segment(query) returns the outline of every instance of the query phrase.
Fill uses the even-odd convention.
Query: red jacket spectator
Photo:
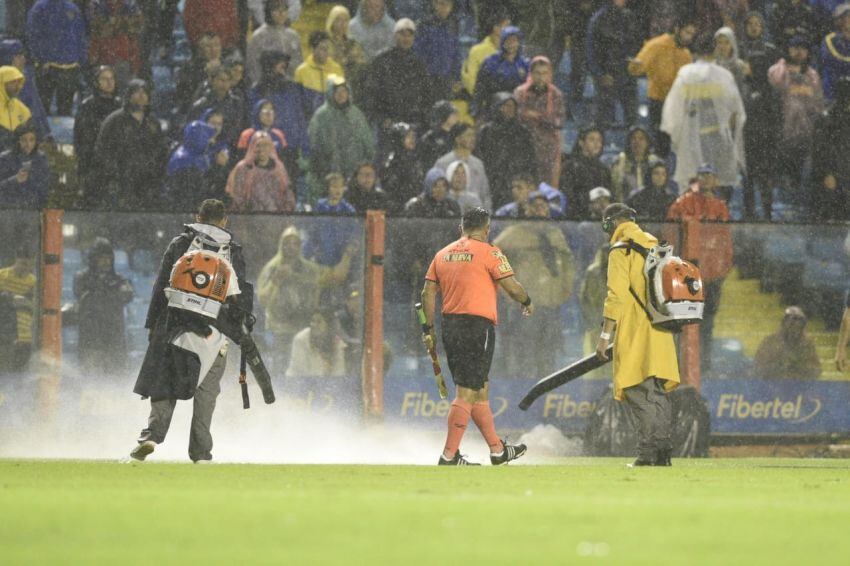
[[[140,46],[139,42],[143,24],[143,15],[136,2],[132,0],[94,0],[88,6],[88,19],[91,39],[89,49],[89,62],[94,65],[110,65],[117,66],[123,62],[128,63],[133,75],[138,74],[141,64]]]
[[[732,241],[730,229],[727,225],[721,224],[707,223],[702,225],[700,233],[700,250],[699,265],[703,279],[708,282],[725,277],[731,268],[733,262]],[[730,218],[728,209],[724,201],[715,197],[709,192],[689,190],[673,203],[668,211],[667,216],[667,221],[693,220],[723,222],[728,222]]]
[[[231,49],[239,46],[243,39],[241,36],[243,32],[240,28],[240,18],[236,0],[185,0],[183,15],[184,26],[188,37],[192,45],[196,45],[204,33],[212,31],[219,35],[224,49]]]

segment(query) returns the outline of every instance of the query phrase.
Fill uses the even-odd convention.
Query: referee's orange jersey
[[[443,297],[442,314],[468,314],[483,317],[497,324],[497,281],[515,274],[506,257],[498,247],[467,237],[463,237],[439,251],[431,262],[425,278],[438,284]]]

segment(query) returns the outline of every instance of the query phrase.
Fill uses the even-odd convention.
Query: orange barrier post
[[[42,244],[40,268],[41,298],[41,335],[39,397],[41,410],[46,417],[52,414],[57,401],[61,371],[62,344],[61,337],[62,333],[61,314],[63,236],[62,231],[63,210],[45,210],[42,214]]]
[[[367,416],[378,417],[383,415],[383,287],[385,239],[385,213],[381,211],[367,211],[365,230],[365,260],[364,347],[362,365],[362,380],[364,412]]]
[[[682,357],[681,362],[682,383],[694,386],[699,392],[701,376],[700,335],[699,325],[695,324],[683,326],[680,343]],[[682,222],[682,257],[699,265],[701,240],[701,225],[698,220],[690,219]]]

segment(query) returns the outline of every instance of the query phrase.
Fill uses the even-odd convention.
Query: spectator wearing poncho
[[[363,113],[353,102],[353,98],[348,85],[342,77],[333,77],[326,82],[325,101],[310,121],[308,130],[311,150],[310,161],[310,185],[314,198],[318,198],[323,191],[324,177],[331,172],[338,172],[347,177],[352,174],[360,163],[373,161],[375,153],[373,132]]]
[[[557,185],[560,177],[562,136],[561,131],[565,118],[564,96],[552,82],[553,72],[550,61],[545,56],[536,56],[531,63],[531,71],[525,83],[515,89],[514,96],[517,102],[520,119],[532,134],[533,147],[536,158],[536,178],[552,185]]]
[[[263,132],[256,132],[251,140],[247,154],[233,169],[228,179],[226,190],[231,199],[231,209],[238,212],[291,212],[295,209],[296,199],[290,185],[290,180],[283,164],[277,156],[271,136]]]

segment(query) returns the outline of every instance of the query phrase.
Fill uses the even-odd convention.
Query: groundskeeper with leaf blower
[[[638,456],[631,466],[669,466],[672,451],[671,438],[671,405],[666,393],[677,387],[680,381],[676,349],[672,332],[654,325],[646,306],[650,299],[645,268],[646,259],[637,249],[650,250],[659,243],[655,237],[641,229],[635,222],[636,211],[623,204],[614,202],[604,210],[602,228],[609,235],[612,249],[609,255],[607,293],[604,305],[602,330],[596,346],[596,355],[603,360],[609,359],[606,352],[613,339],[614,398],[628,404],[636,417],[639,437]],[[627,244],[635,244],[641,248],[632,248]]]
[[[225,367],[229,339],[240,347],[244,365],[250,366],[267,404],[275,400],[270,378],[249,332],[255,320],[251,314],[253,303],[253,287],[245,278],[245,262],[240,247],[225,228],[228,220],[223,202],[209,198],[201,204],[195,223],[186,225],[183,233],[172,240],[165,252],[153,290],[146,323],[150,333],[150,342],[133,392],[150,399],[151,407],[149,419],[130,455],[133,460],[143,461],[166,437],[177,400],[193,399],[193,413],[190,432],[189,457],[195,463],[211,461],[213,444],[210,427]],[[243,406],[248,407],[247,387],[243,386]]]

